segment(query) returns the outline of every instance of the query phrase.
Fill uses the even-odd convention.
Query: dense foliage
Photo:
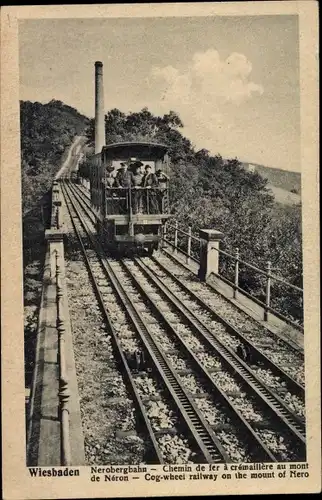
[[[140,112],[126,114],[114,108],[105,116],[106,144],[126,140],[148,140],[169,144],[171,185],[171,210],[182,227],[191,225],[195,234],[200,227],[217,229],[224,233],[222,248],[232,253],[239,248],[241,258],[250,263],[264,269],[270,259],[275,273],[297,286],[302,287],[301,220],[301,206],[283,206],[276,204],[273,195],[267,186],[268,182],[260,174],[248,172],[237,159],[224,160],[221,156],[211,156],[206,149],[196,151],[191,142],[181,134],[180,130],[183,126],[180,117],[172,111],[162,117],[155,116],[145,108]],[[282,285],[274,284],[272,291],[272,305],[296,320],[302,320],[302,298],[299,293],[287,289]],[[262,300],[265,293],[265,278],[259,274],[240,265],[240,283],[243,288],[253,293]],[[223,256],[221,260],[221,272],[228,278],[233,279],[233,261]],[[93,145],[94,137],[94,125],[93,120],[88,129],[88,143]]]
[[[61,164],[64,153],[76,135],[82,134],[89,120],[73,108],[64,104],[60,101],[53,100],[46,104],[42,104],[38,102],[20,101],[21,146],[22,186],[22,195],[23,215],[30,211],[50,187],[53,179]]]

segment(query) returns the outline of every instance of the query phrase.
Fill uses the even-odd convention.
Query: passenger
[[[158,199],[159,209],[161,213],[164,213],[165,209],[164,204],[165,206],[165,198],[168,185],[169,177],[160,169],[158,169],[156,173],[156,177],[158,181],[158,196],[157,194]]]
[[[140,162],[136,162],[133,167],[134,171],[133,178],[133,186],[135,190],[133,193],[133,213],[141,213],[143,209],[142,196],[142,190],[141,192],[143,176],[142,168],[143,164]]]
[[[156,176],[152,171],[152,169],[150,165],[145,165],[145,173],[142,182],[143,187],[149,188],[158,186],[158,181]]]
[[[115,184],[115,180],[117,175],[117,170],[115,166],[113,167],[109,167],[107,168],[106,179],[106,185],[107,187],[111,187]]]
[[[168,184],[169,178],[161,169],[158,169],[156,173],[156,177],[158,181],[158,184],[159,188],[164,189],[166,189]]]
[[[158,186],[158,181],[156,175],[152,171],[151,165],[145,165],[145,174],[143,178],[142,183],[143,187],[147,189],[145,196],[145,207],[146,213],[150,214],[154,214],[158,213],[158,205],[155,188]]]
[[[117,194],[120,199],[120,203],[119,205],[121,213],[127,213],[129,206],[129,190],[133,185],[133,173],[127,169],[130,163],[131,162],[121,163],[121,167],[118,172],[115,179],[115,187],[124,189],[116,189]]]
[[[136,187],[142,187],[142,183],[144,175],[143,176],[142,168],[143,164],[140,162],[138,161],[133,164],[132,163],[133,173],[133,186]]]
[[[126,188],[132,187],[133,183],[133,174],[132,172],[128,170],[129,162],[125,162],[127,163],[121,163],[121,167],[118,172],[115,179],[115,184],[117,187],[121,187]]]
[[[114,202],[113,197],[115,197],[115,190],[111,188],[115,185],[115,180],[117,172],[117,171],[114,167],[110,166],[106,168],[106,172],[105,179],[103,179],[106,188],[105,192],[106,200],[106,213],[109,214],[117,213],[117,203]]]

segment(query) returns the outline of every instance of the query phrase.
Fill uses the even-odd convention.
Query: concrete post
[[[161,248],[165,248],[166,246],[166,244],[164,240],[167,238],[167,229],[166,222],[165,222],[162,227],[161,232],[162,230],[161,237],[160,246]]]
[[[55,228],[53,229],[46,230],[45,234],[45,238],[48,243],[49,247],[50,263],[50,276],[52,281],[54,281],[56,277],[56,251],[59,255],[63,255],[63,233]]]
[[[51,226],[56,228],[59,229],[61,225],[61,219],[60,208],[62,204],[61,199],[61,195],[60,188],[56,180],[53,184],[52,195],[52,221]]]
[[[222,232],[215,230],[199,229],[200,245],[200,266],[198,276],[201,280],[206,281],[210,274],[213,273],[218,274],[219,270],[219,247],[220,241],[224,236]]]

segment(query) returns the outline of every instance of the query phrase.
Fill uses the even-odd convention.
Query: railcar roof
[[[130,157],[142,157],[146,160],[150,158],[161,158],[165,155],[169,148],[167,145],[159,143],[148,142],[138,141],[133,142],[126,142],[112,143],[107,145],[103,147],[102,152],[103,154],[116,159],[126,159]]]

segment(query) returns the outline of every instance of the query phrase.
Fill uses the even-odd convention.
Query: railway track
[[[160,322],[166,325],[169,339],[180,345],[177,355],[184,351],[186,357],[196,373],[203,378],[209,393],[207,397],[219,399],[230,415],[230,420],[242,428],[249,443],[260,448],[261,460],[272,461],[281,459],[278,452],[272,452],[264,441],[265,436],[273,427],[282,440],[289,439],[297,450],[298,459],[304,459],[305,451],[304,423],[298,416],[293,414],[284,403],[263,384],[242,360],[238,359],[235,353],[217,339],[183,301],[178,299],[175,295],[155,274],[155,266],[160,265],[153,259],[137,259],[132,263],[106,260],[100,248],[100,258],[104,259],[104,269],[119,299],[127,309],[129,318],[140,333],[141,340],[150,358],[161,377],[166,383],[168,391],[178,406],[178,401],[183,407],[181,414],[191,432],[191,422],[200,433],[198,438],[194,434],[195,442],[204,444],[208,451],[202,450],[203,454],[207,461],[229,461],[228,456],[224,457],[223,448],[215,437],[215,432],[209,426],[198,410],[196,403],[182,386],[179,375],[168,360],[170,354],[163,351],[146,324],[143,313],[139,313],[131,296],[139,291],[142,303],[148,304]],[[160,303],[160,296],[170,304],[180,318],[179,323],[190,328],[190,335],[195,335],[199,342],[202,341],[213,357],[218,359],[228,373],[233,373],[239,385],[236,395],[227,394],[215,383],[212,374],[217,373],[205,368],[196,355],[167,319],[155,302]],[[243,395],[241,388],[246,389],[251,396],[249,402],[253,401],[257,406],[269,416],[269,422],[261,420],[257,423],[247,420],[233,404]],[[142,285],[142,276],[152,284],[155,290],[152,294],[146,291]],[[205,427],[201,430],[191,415],[198,416],[199,420]],[[79,198],[83,210],[89,210],[88,202]],[[130,268],[135,267],[141,274],[140,282]],[[126,290],[127,286],[124,272],[131,281],[130,290]],[[95,222],[95,213],[90,213],[91,224]],[[218,447],[216,452],[210,450],[214,445]],[[155,294],[159,294],[157,298],[151,299]],[[161,264],[159,268],[165,274]],[[73,188],[73,195],[78,196]],[[221,457],[217,456],[219,450]],[[222,372],[222,368],[216,371]],[[180,285],[178,280],[176,286]]]
[[[274,427],[278,430],[282,429],[285,434],[290,436],[304,452],[305,448],[304,425],[301,419],[288,409],[280,398],[276,397],[251,371],[243,361],[238,359],[231,350],[214,338],[206,327],[198,319],[190,309],[186,306],[148,268],[141,259],[135,259],[134,265],[124,261],[120,262],[121,266],[126,269],[136,287],[149,303],[158,316],[159,322],[166,313],[160,310],[161,304],[167,312],[167,316],[172,319],[166,322],[168,330],[172,329],[172,337],[180,340],[180,349],[186,350],[195,363],[196,359],[184,340],[188,335],[192,342],[197,342],[197,350],[206,349],[207,354],[217,358],[223,368],[219,368],[231,374],[239,386],[236,398],[240,397],[241,388],[251,394],[251,398],[257,406],[261,408],[265,416],[272,417],[265,427],[270,428]],[[210,384],[215,382],[204,369],[204,374]],[[236,399],[234,395],[228,399],[234,404]],[[184,330],[184,335],[178,332],[178,326]],[[145,276],[147,289],[142,284]],[[131,268],[138,267],[135,271]],[[242,395],[246,399],[246,394]],[[151,259],[143,259],[148,261]],[[255,434],[257,425],[255,427]]]
[[[151,333],[145,325],[143,320],[110,268],[104,253],[90,233],[90,229],[83,220],[79,210],[72,201],[70,194],[65,185],[64,193],[68,209],[72,218],[75,231],[78,237],[100,303],[114,339],[118,355],[122,361],[122,365],[135,398],[142,419],[151,439],[158,462],[163,463],[164,459],[158,441],[160,433],[154,431],[149,420],[142,398],[137,387],[136,378],[132,373],[125,355],[118,335],[110,320],[107,310],[103,293],[100,289],[99,278],[106,284],[107,278],[118,298],[122,303],[127,315],[146,350],[147,355],[159,377],[163,383],[173,406],[180,417],[180,425],[184,426],[190,435],[190,439],[193,443],[194,448],[199,451],[195,454],[197,462],[204,461],[208,463],[229,462],[229,458],[212,430],[203,417],[191,398],[183,388],[174,371],[154,341]],[[98,276],[98,266],[102,270]],[[93,261],[96,269],[93,269]],[[81,229],[84,231],[82,236]]]
[[[299,404],[303,404],[302,410],[304,409],[304,399],[305,391],[303,386],[288,373],[276,364],[239,330],[223,317],[202,298],[189,287],[189,283],[172,274],[171,269],[167,258],[163,264],[160,258],[154,258],[147,261],[144,265],[158,277],[172,294],[175,293],[185,305],[193,314],[219,342],[231,350],[234,357],[238,357],[243,360],[252,371],[256,374],[261,370],[257,368],[262,367],[269,370],[275,378],[273,387],[271,388],[273,392],[277,391],[276,397],[283,396],[284,400],[288,391],[292,392],[298,399]],[[242,356],[243,352],[238,350],[238,346],[246,345],[248,349],[246,360]],[[295,413],[297,412],[289,408],[290,413]],[[300,411],[300,415],[303,415],[303,411]],[[281,380],[278,385],[277,379]],[[223,325],[221,329],[219,325]]]
[[[202,283],[181,265],[172,261],[171,254],[161,254],[154,262],[153,272],[157,275],[162,275],[162,279],[172,281],[171,288],[175,287],[177,293],[181,295],[185,303],[189,302],[195,312],[210,329],[213,320],[217,325],[219,321],[224,327],[220,332],[216,331],[216,335],[223,342],[233,347],[236,354],[244,352],[237,347],[246,346],[248,353],[247,362],[259,377],[263,376],[266,382],[278,398],[279,396],[289,404],[291,410],[303,417],[304,413],[304,384],[303,353],[294,349],[287,343],[278,339],[265,329],[254,326],[254,322],[238,311],[224,298],[217,293],[207,283]],[[83,201],[91,212],[94,220],[96,216],[91,208],[89,199],[85,192],[80,193],[76,191],[74,195],[80,195]],[[236,326],[236,319],[233,323],[232,309],[243,326],[243,331]],[[231,322],[225,318],[223,313],[218,313],[224,309],[228,309],[231,318]]]
[[[219,313],[229,321],[237,328],[239,324],[243,324],[248,336],[255,342],[257,336],[259,349],[269,352],[270,344],[275,343],[275,350],[282,355],[289,354],[288,368],[293,377],[296,369],[304,363],[304,350],[292,340],[284,336],[277,335],[239,309],[228,299],[215,289],[214,285],[210,282],[200,284],[200,281],[187,264],[180,259],[171,251],[167,249],[163,249],[163,254],[167,259],[167,264],[173,275],[179,277],[182,281],[186,283],[203,298],[205,302],[216,308],[216,312]],[[300,384],[304,386],[304,372],[302,369]],[[275,357],[276,364],[279,364],[279,358]],[[266,346],[262,339],[266,339]],[[295,361],[295,367],[291,368]]]

